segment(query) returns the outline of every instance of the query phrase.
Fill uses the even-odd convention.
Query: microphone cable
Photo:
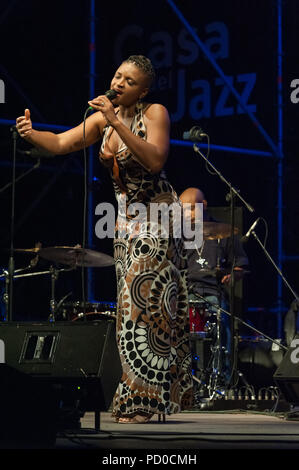
[[[88,107],[85,112],[83,120],[83,149],[84,171],[84,178],[83,201],[83,218],[82,249],[82,256],[81,279],[82,297],[83,305],[83,310],[84,318],[86,321],[86,303],[85,280],[85,271],[84,260],[86,241],[86,227],[87,205],[87,165],[86,142],[86,121],[87,115],[89,111],[93,110],[93,107]]]
[[[83,223],[82,246],[82,268],[81,272],[82,292],[83,309],[84,315],[86,321],[86,303],[85,282],[84,259],[86,240],[86,227],[87,205],[87,166],[86,143],[86,132],[85,134],[86,126],[86,118],[89,111],[95,111],[90,105],[86,110],[84,115],[83,122],[83,137],[84,171],[84,191],[83,214]],[[117,96],[117,91],[110,89],[105,92],[105,96],[111,101]]]

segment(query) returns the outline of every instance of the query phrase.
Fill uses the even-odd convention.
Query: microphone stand
[[[198,147],[194,143],[193,147],[194,151],[200,155],[208,164],[218,176],[229,188],[229,192],[226,198],[230,203],[231,231],[232,255],[232,261],[230,285],[230,308],[231,312],[230,316],[231,322],[230,321],[231,341],[231,351],[230,355],[231,369],[230,381],[234,381],[236,374],[239,375],[237,370],[238,342],[238,337],[235,330],[235,276],[234,272],[235,262],[235,244],[234,240],[235,228],[235,197],[237,196],[251,213],[254,212],[254,208],[242,197],[237,189],[232,186],[232,185],[210,161],[206,156],[202,154]]]
[[[7,301],[8,307],[7,317],[7,321],[12,321],[13,317],[13,287],[14,265],[14,229],[15,207],[15,181],[16,159],[16,144],[18,133],[15,125],[10,128],[10,130],[12,132],[13,148],[13,156],[12,175],[11,210],[11,216],[10,239],[11,237],[10,246],[10,254],[8,266],[8,276],[7,281],[8,285],[7,287],[8,297]]]
[[[30,173],[36,169],[40,167],[40,159],[38,159],[37,163],[32,167],[28,170],[23,173],[17,178],[15,179],[15,183],[19,182],[22,179]],[[0,194],[13,185],[11,181],[10,183],[8,183],[0,189]]]
[[[265,254],[268,259],[272,264],[277,271],[280,276],[285,284],[292,294],[297,302],[299,302],[299,298],[298,295],[290,285],[286,279],[282,272],[276,264],[271,256],[267,250],[264,245],[259,238],[254,230],[251,231],[251,232],[254,237],[262,248]]]
[[[232,259],[231,266],[230,289],[230,305],[231,319],[230,323],[231,341],[231,364],[233,364],[231,375],[231,379],[234,383],[235,366],[237,359],[237,345],[238,331],[236,331],[236,325],[234,320],[235,314],[235,276],[234,272],[235,262],[235,243],[234,239],[235,233],[234,231],[235,227],[235,196],[230,186],[230,191],[227,195],[226,200],[230,202],[230,208],[231,230],[231,235],[230,235],[232,246]]]
[[[225,184],[229,186],[230,190],[229,196],[231,200],[237,196],[251,213],[256,210],[247,202],[244,199],[240,194],[239,191],[234,188],[214,166],[202,152],[201,153],[199,149],[194,143],[193,147],[194,151],[200,155],[219,177]],[[251,232],[258,243],[262,248],[265,254],[268,259],[272,264],[282,279],[284,283],[298,302],[299,302],[299,298],[295,291],[290,285],[284,276],[282,272],[276,264],[266,249],[264,245],[260,240],[253,229]],[[269,337],[263,333],[260,332],[256,329],[242,321],[241,319],[235,316],[233,311],[234,318],[239,322],[247,326],[257,333],[261,334],[284,350],[288,350],[278,342]],[[235,370],[235,363],[234,361],[231,377],[232,378],[234,374]],[[236,348],[234,348],[234,359],[236,359]],[[234,274],[232,270],[232,279],[234,283]],[[222,309],[220,310],[229,315],[229,313]],[[233,208],[233,203],[231,203],[231,207]],[[240,374],[237,370],[238,376],[240,376]]]
[[[274,344],[275,344],[281,349],[288,352],[288,348],[282,344],[278,341],[272,338],[241,319],[237,316],[235,316],[235,319],[240,323],[247,327],[253,331],[264,337]],[[214,307],[219,309],[222,312],[231,317],[231,313],[214,303],[206,299],[202,296],[200,294],[196,293],[197,297],[203,300],[210,305]]]
[[[40,166],[40,158],[34,166],[22,174],[16,179],[16,158],[17,148],[16,146],[18,134],[16,126],[12,126],[10,130],[12,134],[13,146],[13,153],[12,176],[12,181],[0,189],[0,193],[4,192],[7,188],[11,187],[11,215],[10,238],[10,254],[9,258],[7,274],[6,279],[6,292],[5,296],[6,298],[7,314],[6,321],[13,321],[13,283],[15,270],[14,251],[14,239],[15,217],[15,184],[35,169]]]

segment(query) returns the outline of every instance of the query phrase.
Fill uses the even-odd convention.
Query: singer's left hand
[[[101,111],[106,120],[108,125],[112,125],[113,126],[116,121],[118,121],[117,117],[114,110],[114,107],[110,100],[104,95],[100,95],[87,103],[94,109],[98,111]]]

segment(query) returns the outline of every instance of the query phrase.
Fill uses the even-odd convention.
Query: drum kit
[[[215,278],[217,287],[217,303],[213,305],[211,302],[207,302],[205,298],[197,294],[192,285],[190,286],[189,297],[193,299],[189,301],[189,316],[191,347],[193,358],[193,379],[198,384],[196,398],[199,403],[203,400],[213,400],[217,395],[223,396],[227,380],[225,377],[224,364],[228,355],[228,351],[223,344],[222,324],[221,319],[223,292],[221,285],[221,278],[230,272],[222,268],[219,264],[213,269],[199,267],[199,272],[203,278]],[[203,222],[203,240],[220,240],[231,236],[231,225],[217,222]],[[206,342],[209,349],[208,351],[201,347],[198,355],[196,341]],[[207,354],[207,360],[197,356]],[[238,234],[238,229],[234,228],[234,233]],[[199,361],[199,366],[195,363]]]
[[[34,248],[24,249],[14,249],[14,253],[32,256],[29,266],[14,271],[13,279],[23,278],[35,276],[50,275],[51,283],[51,292],[49,321],[91,321],[107,318],[116,319],[116,302],[87,302],[81,301],[65,302],[68,295],[57,303],[55,293],[55,287],[60,273],[74,270],[78,268],[98,268],[114,265],[114,259],[109,255],[92,250],[83,248],[79,245],[73,246],[56,246],[43,248],[39,243]],[[226,352],[221,344],[221,308],[214,307],[201,299],[189,301],[190,337],[210,341],[211,359],[208,367],[202,373],[200,379],[194,375],[194,379],[207,389],[210,395],[216,393],[222,381],[223,373],[223,356]],[[203,240],[221,239],[229,237],[231,232],[231,225],[215,222],[203,222]],[[212,269],[205,269],[201,267],[201,273],[206,276],[215,276],[219,281],[226,272],[219,267]],[[41,272],[32,272],[33,268],[37,265],[39,258],[46,260],[51,263],[49,269]],[[4,300],[7,308],[9,300],[8,272],[4,271],[0,278],[6,281]],[[219,301],[222,294],[219,293]]]
[[[17,279],[37,276],[50,275],[51,283],[50,313],[48,319],[53,322],[57,320],[69,321],[86,320],[93,320],[105,318],[115,318],[116,314],[116,304],[113,302],[99,302],[93,303],[82,301],[64,303],[69,294],[57,303],[55,296],[55,287],[60,273],[72,271],[79,267],[90,268],[105,267],[114,265],[114,258],[106,254],[88,249],[83,248],[79,245],[73,246],[56,246],[43,248],[39,242],[34,248],[24,249],[14,249],[14,253],[25,254],[33,257],[28,266],[14,271],[13,280]],[[5,287],[4,302],[8,312],[9,296],[9,277],[8,272],[4,270],[0,278],[5,281]],[[36,272],[31,270],[38,264],[39,257],[52,263],[48,270]]]

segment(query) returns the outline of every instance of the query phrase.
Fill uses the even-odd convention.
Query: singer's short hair
[[[127,58],[124,62],[128,62],[132,63],[138,67],[148,78],[149,82],[149,86],[152,86],[151,85],[155,79],[155,72],[154,68],[150,59],[142,55],[132,55]]]

